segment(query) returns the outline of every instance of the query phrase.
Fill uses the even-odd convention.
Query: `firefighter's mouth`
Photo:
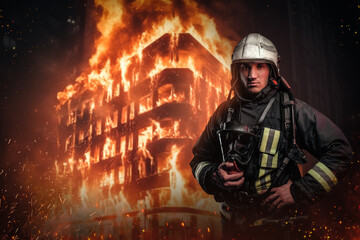
[[[252,81],[247,83],[247,87],[250,88],[256,87],[260,84],[258,82],[254,82]]]

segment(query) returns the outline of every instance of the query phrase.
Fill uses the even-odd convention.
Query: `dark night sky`
[[[10,197],[12,190],[17,191],[23,179],[20,175],[23,164],[27,162],[36,163],[39,172],[43,171],[54,164],[46,151],[56,151],[56,127],[57,121],[54,107],[57,103],[56,93],[74,80],[76,74],[74,66],[80,58],[74,58],[73,51],[74,47],[81,39],[78,29],[80,25],[78,16],[84,9],[85,1],[73,1],[69,0],[55,1],[2,1],[0,8],[0,74],[1,78],[0,89],[0,176],[1,186],[0,195]],[[322,18],[324,28],[333,33],[335,37],[334,48],[340,60],[339,70],[344,78],[340,80],[344,84],[345,120],[347,124],[346,134],[356,131],[359,136],[359,101],[357,97],[360,82],[358,71],[360,40],[360,0],[351,0],[339,1],[322,5],[319,13]],[[199,6],[204,9],[222,26],[221,31],[223,35],[234,41],[250,32],[261,32],[278,44],[279,53],[288,49],[290,44],[283,41],[282,37],[288,33],[287,13],[288,9],[287,1],[264,0],[258,1],[227,1],[225,5],[220,1],[211,1],[199,0]],[[289,66],[284,63],[285,73],[289,71]],[[1,213],[3,221],[7,221],[7,216]],[[291,58],[285,53],[285,57]],[[21,192],[27,192],[23,188]]]

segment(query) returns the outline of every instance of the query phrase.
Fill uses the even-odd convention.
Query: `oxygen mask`
[[[254,133],[255,129],[251,127],[241,124],[237,121],[230,121],[222,123],[221,129],[217,133],[219,138],[221,150],[222,152],[223,162],[233,162],[237,171],[244,171],[249,164],[252,155],[255,148],[257,136]]]

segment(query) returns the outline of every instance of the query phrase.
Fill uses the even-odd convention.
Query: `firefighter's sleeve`
[[[221,153],[219,141],[217,136],[217,132],[219,129],[219,125],[221,121],[221,113],[224,107],[224,104],[221,104],[215,112],[211,117],[204,130],[199,138],[193,148],[193,158],[190,163],[191,169],[194,176],[204,191],[209,194],[215,195],[219,190],[212,182],[212,174],[217,168],[221,162]]]
[[[297,141],[300,147],[306,150],[318,159],[316,165],[311,169],[300,179],[292,184],[290,189],[293,197],[296,202],[303,202],[314,201],[325,195],[333,189],[347,170],[352,160],[352,149],[348,141],[342,132],[337,126],[321,113],[304,103],[298,100],[296,106],[295,116],[296,124],[296,134]]]

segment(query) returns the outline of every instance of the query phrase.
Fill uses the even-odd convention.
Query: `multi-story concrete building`
[[[117,76],[108,88],[98,92],[86,91],[69,99],[59,110],[59,156],[57,164],[59,176],[68,178],[67,194],[71,195],[74,202],[81,204],[81,189],[85,186],[100,188],[102,192],[101,202],[118,197],[120,193],[133,211],[127,213],[134,217],[133,225],[142,225],[146,228],[147,223],[142,224],[136,218],[137,212],[142,211],[137,207],[139,201],[148,199],[147,214],[151,215],[153,229],[157,229],[153,234],[158,235],[162,228],[158,215],[163,213],[171,217],[169,212],[180,213],[184,216],[189,215],[193,224],[195,215],[215,215],[210,212],[202,211],[193,207],[187,196],[181,197],[183,191],[190,195],[194,192],[193,179],[188,164],[192,157],[191,148],[203,129],[209,117],[220,103],[224,101],[229,90],[229,71],[196,40],[189,34],[181,33],[179,34],[166,34],[142,50],[141,57],[136,55],[128,59],[127,69]],[[184,189],[177,189],[175,184],[182,184]],[[182,199],[171,202],[177,196]],[[192,224],[191,229],[197,229],[196,225]]]

